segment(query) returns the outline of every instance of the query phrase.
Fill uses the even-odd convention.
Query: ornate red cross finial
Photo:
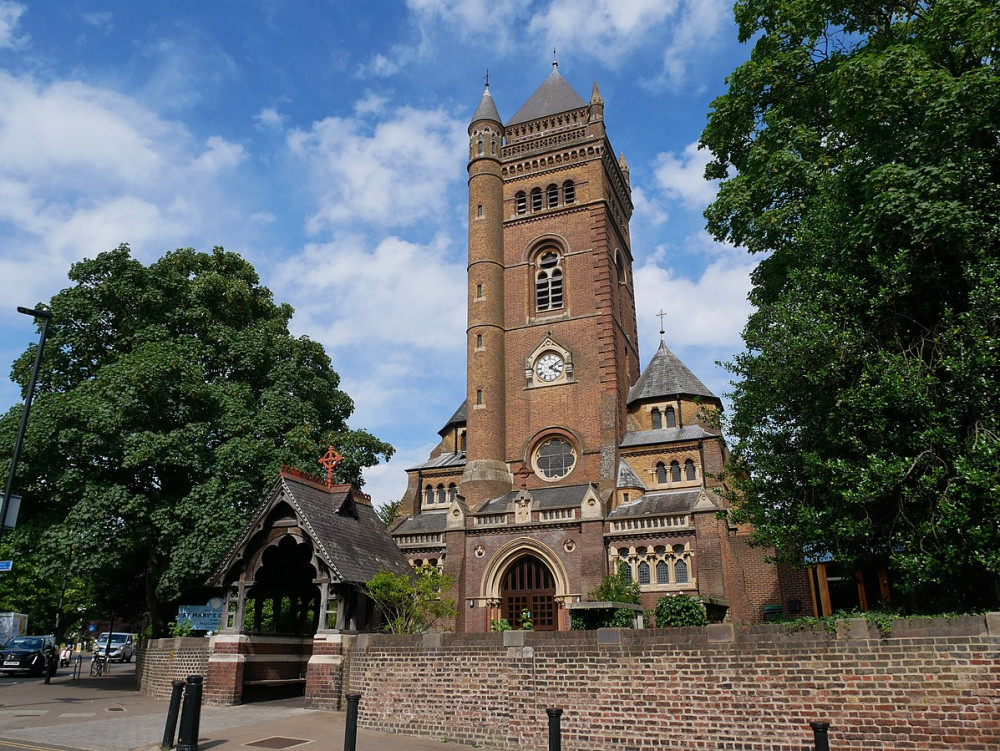
[[[326,484],[328,488],[333,486],[333,471],[343,459],[342,455],[331,445],[326,452],[318,461],[326,470]]]

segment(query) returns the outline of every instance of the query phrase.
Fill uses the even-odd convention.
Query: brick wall
[[[212,650],[212,639],[200,637],[170,638],[146,640],[141,643],[137,656],[136,675],[137,688],[146,694],[165,699],[169,698],[171,693],[171,682],[176,679],[185,679],[190,675],[206,675],[209,660]]]
[[[423,637],[356,636],[344,638],[344,690],[362,692],[359,717],[362,727],[516,749],[546,749],[546,707],[562,707],[563,746],[578,751],[652,751],[666,748],[800,751],[811,744],[810,720],[830,721],[830,747],[836,751],[979,750],[1000,749],[1000,612],[986,616],[895,622],[886,637],[861,619],[840,622],[835,632],[791,629],[782,625],[735,626],[723,623],[700,629],[550,633],[510,632],[503,634],[430,634]]]

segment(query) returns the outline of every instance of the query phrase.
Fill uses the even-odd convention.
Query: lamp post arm
[[[0,539],[2,539],[7,512],[9,506],[17,464],[22,445],[41,361],[43,351],[47,335],[47,328],[52,316],[51,311],[18,307],[18,312],[42,319],[42,325],[39,342],[31,373],[20,424],[15,443],[9,472],[0,509]]]

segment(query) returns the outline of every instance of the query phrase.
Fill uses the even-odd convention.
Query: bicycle
[[[92,659],[90,671],[90,676],[99,677],[107,671],[107,658],[95,654]]]

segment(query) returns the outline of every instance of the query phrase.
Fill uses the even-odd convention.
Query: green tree
[[[704,605],[698,597],[690,595],[676,595],[659,598],[655,607],[655,624],[657,628],[703,626],[708,624],[708,620]]]
[[[379,518],[387,528],[391,525],[399,511],[402,501],[401,500],[390,501],[386,502],[375,509]]]
[[[756,542],[778,546],[779,557],[798,562],[804,553],[831,554],[844,563],[889,562],[894,581],[930,610],[978,606],[997,597],[992,585],[1000,572],[1000,184],[1000,6],[993,0],[931,0],[887,3],[792,0],[740,0],[735,9],[742,41],[755,40],[751,58],[730,75],[728,92],[716,100],[701,142],[715,155],[705,174],[724,181],[706,215],[712,235],[761,255],[750,296],[755,308],[743,334],[747,350],[728,364],[738,379],[728,429],[736,439],[731,473],[737,520],[753,522]]]
[[[366,590],[383,617],[383,630],[388,633],[403,634],[425,633],[441,620],[452,619],[457,616],[457,608],[454,599],[442,597],[441,592],[446,591],[453,584],[450,576],[442,574],[432,567],[426,567],[410,575],[399,575],[382,570],[366,583]]]
[[[221,558],[283,463],[313,469],[326,446],[333,444],[345,457],[337,472],[341,481],[361,483],[360,470],[390,456],[393,448],[364,431],[346,427],[353,406],[321,345],[289,334],[290,306],[276,304],[249,262],[218,247],[210,254],[182,248],[147,266],[133,259],[127,245],[72,266],[71,285],[49,301],[53,316],[16,482],[23,499],[19,530],[5,539],[17,559],[31,556],[55,588],[72,545],[72,572],[88,580],[108,608],[122,615],[135,591],[141,591],[156,633],[163,633],[170,614],[164,606],[201,581]],[[11,446],[20,414],[19,406],[0,418],[0,445]],[[33,347],[15,362],[12,377],[25,388],[34,353]]]

